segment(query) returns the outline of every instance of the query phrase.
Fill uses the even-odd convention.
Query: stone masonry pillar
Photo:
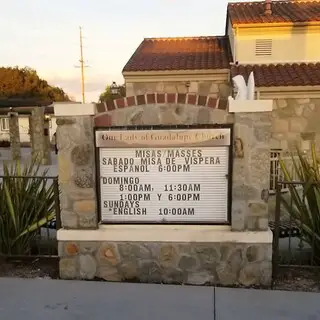
[[[48,146],[46,138],[45,133],[44,107],[37,107],[32,110],[31,121],[31,130],[32,138],[31,138],[33,145],[33,150],[32,154],[33,158],[38,160],[41,164],[46,165],[50,165],[50,151],[48,150]]]
[[[12,158],[14,160],[19,160],[21,157],[20,137],[19,124],[19,118],[18,113],[16,113],[12,112],[8,114],[9,116],[9,125],[10,139],[10,143]]]
[[[268,230],[268,201],[270,177],[270,149],[271,127],[271,111],[247,112],[243,112],[240,107],[234,118],[234,154],[233,173],[232,204],[232,230],[237,231],[263,231]],[[248,110],[248,101],[239,101],[246,105],[243,109]],[[259,106],[259,101],[253,101]]]
[[[65,229],[98,229],[97,201],[95,182],[95,157],[93,117],[95,113],[95,104],[85,104],[68,106],[67,104],[57,104],[54,108],[55,112],[57,127],[58,167],[60,194],[61,217],[62,227]]]

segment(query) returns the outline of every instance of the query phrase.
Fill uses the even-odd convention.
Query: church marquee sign
[[[100,192],[99,204],[100,208],[101,221],[105,223],[191,223],[195,224],[206,223],[224,224],[230,222],[231,154],[232,126],[225,126],[202,128],[191,127],[166,129],[156,128],[135,130],[114,128],[110,130],[100,128],[96,130],[96,144],[99,162],[98,167],[98,188]]]

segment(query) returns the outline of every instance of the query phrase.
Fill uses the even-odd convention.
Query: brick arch
[[[97,113],[95,117],[95,126],[112,126],[112,117],[110,112],[115,110],[122,109],[130,107],[140,107],[148,105],[158,106],[163,105],[177,104],[184,105],[204,107],[214,109],[227,110],[227,99],[223,99],[193,94],[164,93],[152,93],[127,97],[121,98],[106,102],[97,104]]]

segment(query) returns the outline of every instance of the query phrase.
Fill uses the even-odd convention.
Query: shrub
[[[319,171],[320,160],[316,154],[315,144],[312,144],[311,153],[311,157],[308,158],[301,150],[297,149],[298,158],[291,156],[294,168],[296,172],[299,182],[303,182],[302,197],[295,184],[288,185],[291,197],[289,200],[282,197],[281,202],[292,218],[301,229],[301,239],[310,245],[313,249],[314,261],[316,264],[320,264],[320,169]],[[283,172],[285,181],[293,182],[293,176],[288,169],[284,161],[280,160],[281,171]]]
[[[49,185],[46,177],[48,171],[45,171],[39,176],[39,169],[40,165],[34,160],[30,163],[26,164],[22,167],[19,161],[4,164],[4,177],[0,183],[0,254],[12,254],[25,255],[30,253],[30,241],[37,235],[37,231],[44,225],[55,217],[54,209],[55,197],[53,184]]]

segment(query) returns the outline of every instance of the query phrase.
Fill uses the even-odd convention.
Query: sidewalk
[[[193,320],[228,320],[232,319],[247,320],[278,320],[291,319],[315,320],[320,319],[320,294],[272,291],[180,286],[134,284],[116,283],[30,279],[0,278],[0,318],[4,320],[101,320]]]

